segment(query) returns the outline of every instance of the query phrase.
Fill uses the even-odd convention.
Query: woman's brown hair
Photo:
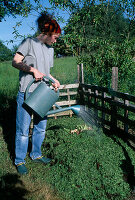
[[[61,33],[61,29],[59,25],[55,19],[53,19],[53,16],[48,14],[47,12],[43,12],[42,14],[41,12],[41,16],[37,19],[38,26],[38,30],[42,33],[46,34],[50,34],[50,35],[54,33],[59,33],[59,34]]]

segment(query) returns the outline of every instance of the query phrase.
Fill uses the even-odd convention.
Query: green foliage
[[[99,37],[102,38],[110,38],[115,41],[121,41],[125,38],[127,37],[129,22],[128,24],[128,20],[123,17],[123,13],[116,7],[106,3],[106,4],[95,5],[91,6],[89,5],[85,5],[78,11],[78,10],[72,14],[70,18],[68,23],[64,29],[66,36],[68,33],[69,37],[69,40],[72,45],[79,46],[85,46],[86,49],[87,47],[87,43],[88,39],[93,38]]]
[[[102,199],[104,200],[111,199],[118,200],[122,200],[128,196],[130,192],[130,188],[128,184],[124,181],[123,176],[124,173],[121,164],[126,159],[123,150],[122,145],[118,145],[113,139],[109,138],[103,134],[101,130],[94,129],[87,131],[82,131],[79,135],[75,133],[71,135],[71,130],[77,128],[78,124],[83,125],[83,122],[79,119],[75,117],[71,118],[66,117],[55,120],[49,118],[46,135],[46,139],[42,149],[45,154],[52,157],[54,161],[53,165],[50,167],[50,171],[49,176],[47,176],[48,181],[61,195],[62,193],[64,199],[76,199],[80,200],[84,199],[87,200],[91,199],[96,200]]]
[[[99,38],[102,39],[112,39],[110,40],[116,42],[120,43],[124,40],[133,38],[134,34],[135,34],[134,30],[135,22],[133,17],[134,15],[134,11],[130,9],[130,16],[129,18],[129,14],[125,19],[125,10],[128,8],[124,5],[126,4],[125,0],[121,6],[121,2],[117,1],[104,1],[100,2],[94,1],[87,1],[87,0],[83,2],[81,0],[77,5],[77,1],[73,1],[72,4],[74,5],[69,19],[68,22],[64,28],[65,37],[65,41],[72,47],[73,47],[76,52],[75,48],[79,48],[87,50],[87,48],[91,39]],[[64,1],[59,1],[58,3],[59,5],[64,3],[68,6],[71,8],[71,5],[66,4],[68,2]],[[130,1],[129,3],[128,1],[129,5],[131,5]],[[134,5],[131,6],[134,8]]]
[[[84,71],[85,83],[90,83],[107,87],[111,87],[112,66],[113,67],[118,67],[119,75],[118,80],[119,78],[119,91],[123,92],[127,92],[127,91],[132,94],[135,94],[134,89],[135,83],[134,79],[135,69],[135,63],[133,58],[135,54],[135,39],[130,40],[130,41],[126,40],[122,43],[121,44],[115,43],[109,40],[94,39],[90,41],[88,48],[88,53],[86,54],[82,54],[82,56],[78,57],[78,63],[84,63]]]
[[[2,42],[1,40],[0,42],[0,61],[7,61],[12,59],[12,51],[5,46]]]
[[[26,0],[2,0],[4,1],[0,1],[0,20],[1,22],[3,18],[7,15],[10,16],[8,15],[12,15],[14,16],[18,14],[18,15],[22,15],[21,14],[25,16],[28,16],[26,15],[30,12],[31,8],[31,5],[29,1],[29,0],[24,1]]]
[[[54,52],[56,57],[60,56],[58,55],[65,56],[72,56],[73,52],[72,53],[72,48],[66,44],[64,36],[60,36],[57,41],[58,42],[54,44]]]

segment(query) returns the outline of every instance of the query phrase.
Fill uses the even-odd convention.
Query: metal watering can
[[[31,94],[29,96],[29,89],[31,85],[35,82],[35,78],[31,81],[29,83],[26,89],[25,93],[25,97],[24,106],[28,107],[29,108],[35,113],[42,118],[43,118],[47,115],[49,115],[65,111],[70,110],[71,110],[77,115],[79,114],[80,110],[80,106],[78,105],[68,107],[64,108],[62,108],[56,104],[54,103],[58,100],[59,96],[59,89],[57,92],[50,88],[51,87],[46,84],[46,79],[47,79],[53,83],[55,83],[55,81],[49,77],[45,76],[44,75],[43,80]],[[49,111],[54,104],[58,109]]]

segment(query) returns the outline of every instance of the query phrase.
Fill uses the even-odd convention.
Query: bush
[[[123,180],[124,171],[123,173],[122,163],[125,159],[125,155],[122,146],[112,139],[104,135],[101,130],[93,129],[94,130],[84,131],[80,132],[80,134],[71,134],[70,130],[74,129],[79,126],[80,123],[82,127],[83,122],[77,118],[63,118],[61,119],[53,120],[49,120],[48,125],[46,140],[43,146],[43,150],[47,155],[54,158],[54,162],[50,169],[48,180],[51,185],[57,189],[60,194],[63,194],[63,198],[69,199],[86,200],[97,200],[101,199],[106,200],[106,199],[123,200],[130,192],[130,185]]]
[[[90,50],[86,53],[88,54],[81,55],[78,59],[78,63],[84,63],[84,73],[85,83],[89,83],[103,86],[107,87],[111,87],[112,67],[118,67],[119,91],[124,92],[128,92],[131,94],[135,94],[134,90],[135,84],[135,70],[134,65],[135,63],[133,58],[135,54],[135,38],[130,41],[125,40],[124,42],[119,44],[117,43],[112,43],[111,41],[103,39],[97,39],[91,40],[88,49]]]

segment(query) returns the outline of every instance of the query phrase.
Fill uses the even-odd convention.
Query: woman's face
[[[44,36],[44,43],[48,44],[50,46],[55,43],[56,43],[58,38],[59,38],[60,34],[56,33],[58,34],[53,33],[55,34],[49,35],[49,34]]]

